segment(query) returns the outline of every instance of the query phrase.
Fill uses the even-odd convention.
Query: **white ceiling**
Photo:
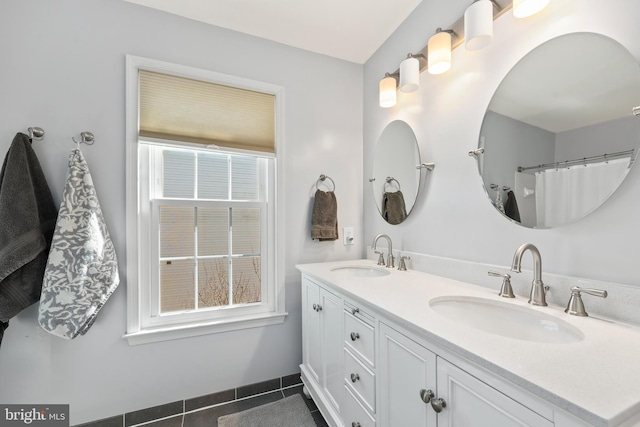
[[[196,20],[337,58],[361,64],[367,61],[370,57],[416,7],[420,4],[422,0],[224,0],[124,0],[130,2],[164,11]]]
[[[546,130],[557,133],[631,116],[632,109],[640,104],[640,96],[637,90],[640,85],[640,69],[635,59],[628,50],[617,42],[607,37],[592,33],[572,33],[554,39],[538,47],[524,57],[505,77],[488,107],[498,113]]]

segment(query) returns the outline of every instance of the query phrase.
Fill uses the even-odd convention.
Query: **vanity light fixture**
[[[381,107],[386,108],[392,107],[396,105],[396,76],[399,74],[396,72],[394,73],[385,73],[385,77],[380,81],[379,86],[379,103]]]
[[[454,30],[443,30],[442,28],[438,28],[435,33],[428,41],[428,53],[427,58],[429,74],[441,74],[449,70],[451,66],[452,46],[452,34],[455,35]]]
[[[531,16],[537,13],[543,9],[547,6],[550,0],[513,0],[513,15],[518,18],[523,18]]]
[[[464,42],[467,50],[478,50],[487,46],[493,40],[493,21],[504,14],[510,9],[513,9],[513,15],[518,18],[530,16],[544,9],[551,0],[470,0],[472,2],[463,15],[447,29],[438,28],[435,34],[429,38],[427,46],[420,50],[418,54],[408,54],[406,59],[402,61],[399,68],[393,73],[386,73],[379,85],[379,102],[381,107],[386,108],[396,106],[396,91],[398,86],[402,92],[413,92],[419,88],[419,74],[426,69],[432,74],[442,74],[451,68],[452,51]]]
[[[420,63],[419,58],[424,58],[424,55],[420,54],[416,55],[409,53],[406,59],[401,62],[400,67],[400,81],[399,86],[401,91],[406,93],[416,91],[419,87]]]
[[[465,46],[467,50],[479,50],[489,45],[493,38],[493,13],[494,3],[490,0],[477,0],[466,9],[464,16],[464,26]]]

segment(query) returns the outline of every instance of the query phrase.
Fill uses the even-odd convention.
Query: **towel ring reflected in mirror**
[[[335,191],[336,186],[334,180],[330,177],[324,174],[321,174],[316,182],[316,190],[320,190],[319,186],[323,183],[327,184],[324,182],[328,179],[331,183],[333,188],[330,188],[329,191]]]
[[[385,181],[386,181],[384,185],[385,192],[389,189],[392,191],[401,191],[401,187],[399,181],[397,180],[393,177],[387,177]]]

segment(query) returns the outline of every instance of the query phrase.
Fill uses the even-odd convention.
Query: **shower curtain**
[[[538,227],[550,227],[567,223],[580,218],[589,213],[596,208],[609,197],[625,177],[628,170],[629,158],[615,160],[541,171],[536,173],[536,211]]]

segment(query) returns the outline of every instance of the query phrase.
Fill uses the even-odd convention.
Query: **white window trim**
[[[269,257],[275,257],[273,274],[267,280],[272,281],[275,294],[270,300],[273,304],[272,310],[264,313],[240,315],[232,317],[168,326],[144,327],[142,322],[141,301],[142,290],[140,265],[145,265],[147,261],[140,260],[140,242],[147,237],[138,225],[138,212],[149,207],[142,207],[139,202],[138,175],[147,172],[144,162],[140,162],[138,154],[139,143],[138,128],[138,73],[141,69],[191,78],[267,93],[275,95],[276,112],[275,135],[275,148],[278,157],[282,158],[284,119],[284,89],[280,86],[180,65],[130,55],[126,55],[126,219],[127,241],[127,332],[124,336],[130,345],[134,345],[154,342],[271,325],[283,323],[287,313],[285,309],[284,256],[284,245],[277,243],[277,237],[284,229],[284,173],[275,160],[275,182],[269,182],[275,189],[275,226],[268,229],[268,241],[273,242],[273,248],[267,252]]]

